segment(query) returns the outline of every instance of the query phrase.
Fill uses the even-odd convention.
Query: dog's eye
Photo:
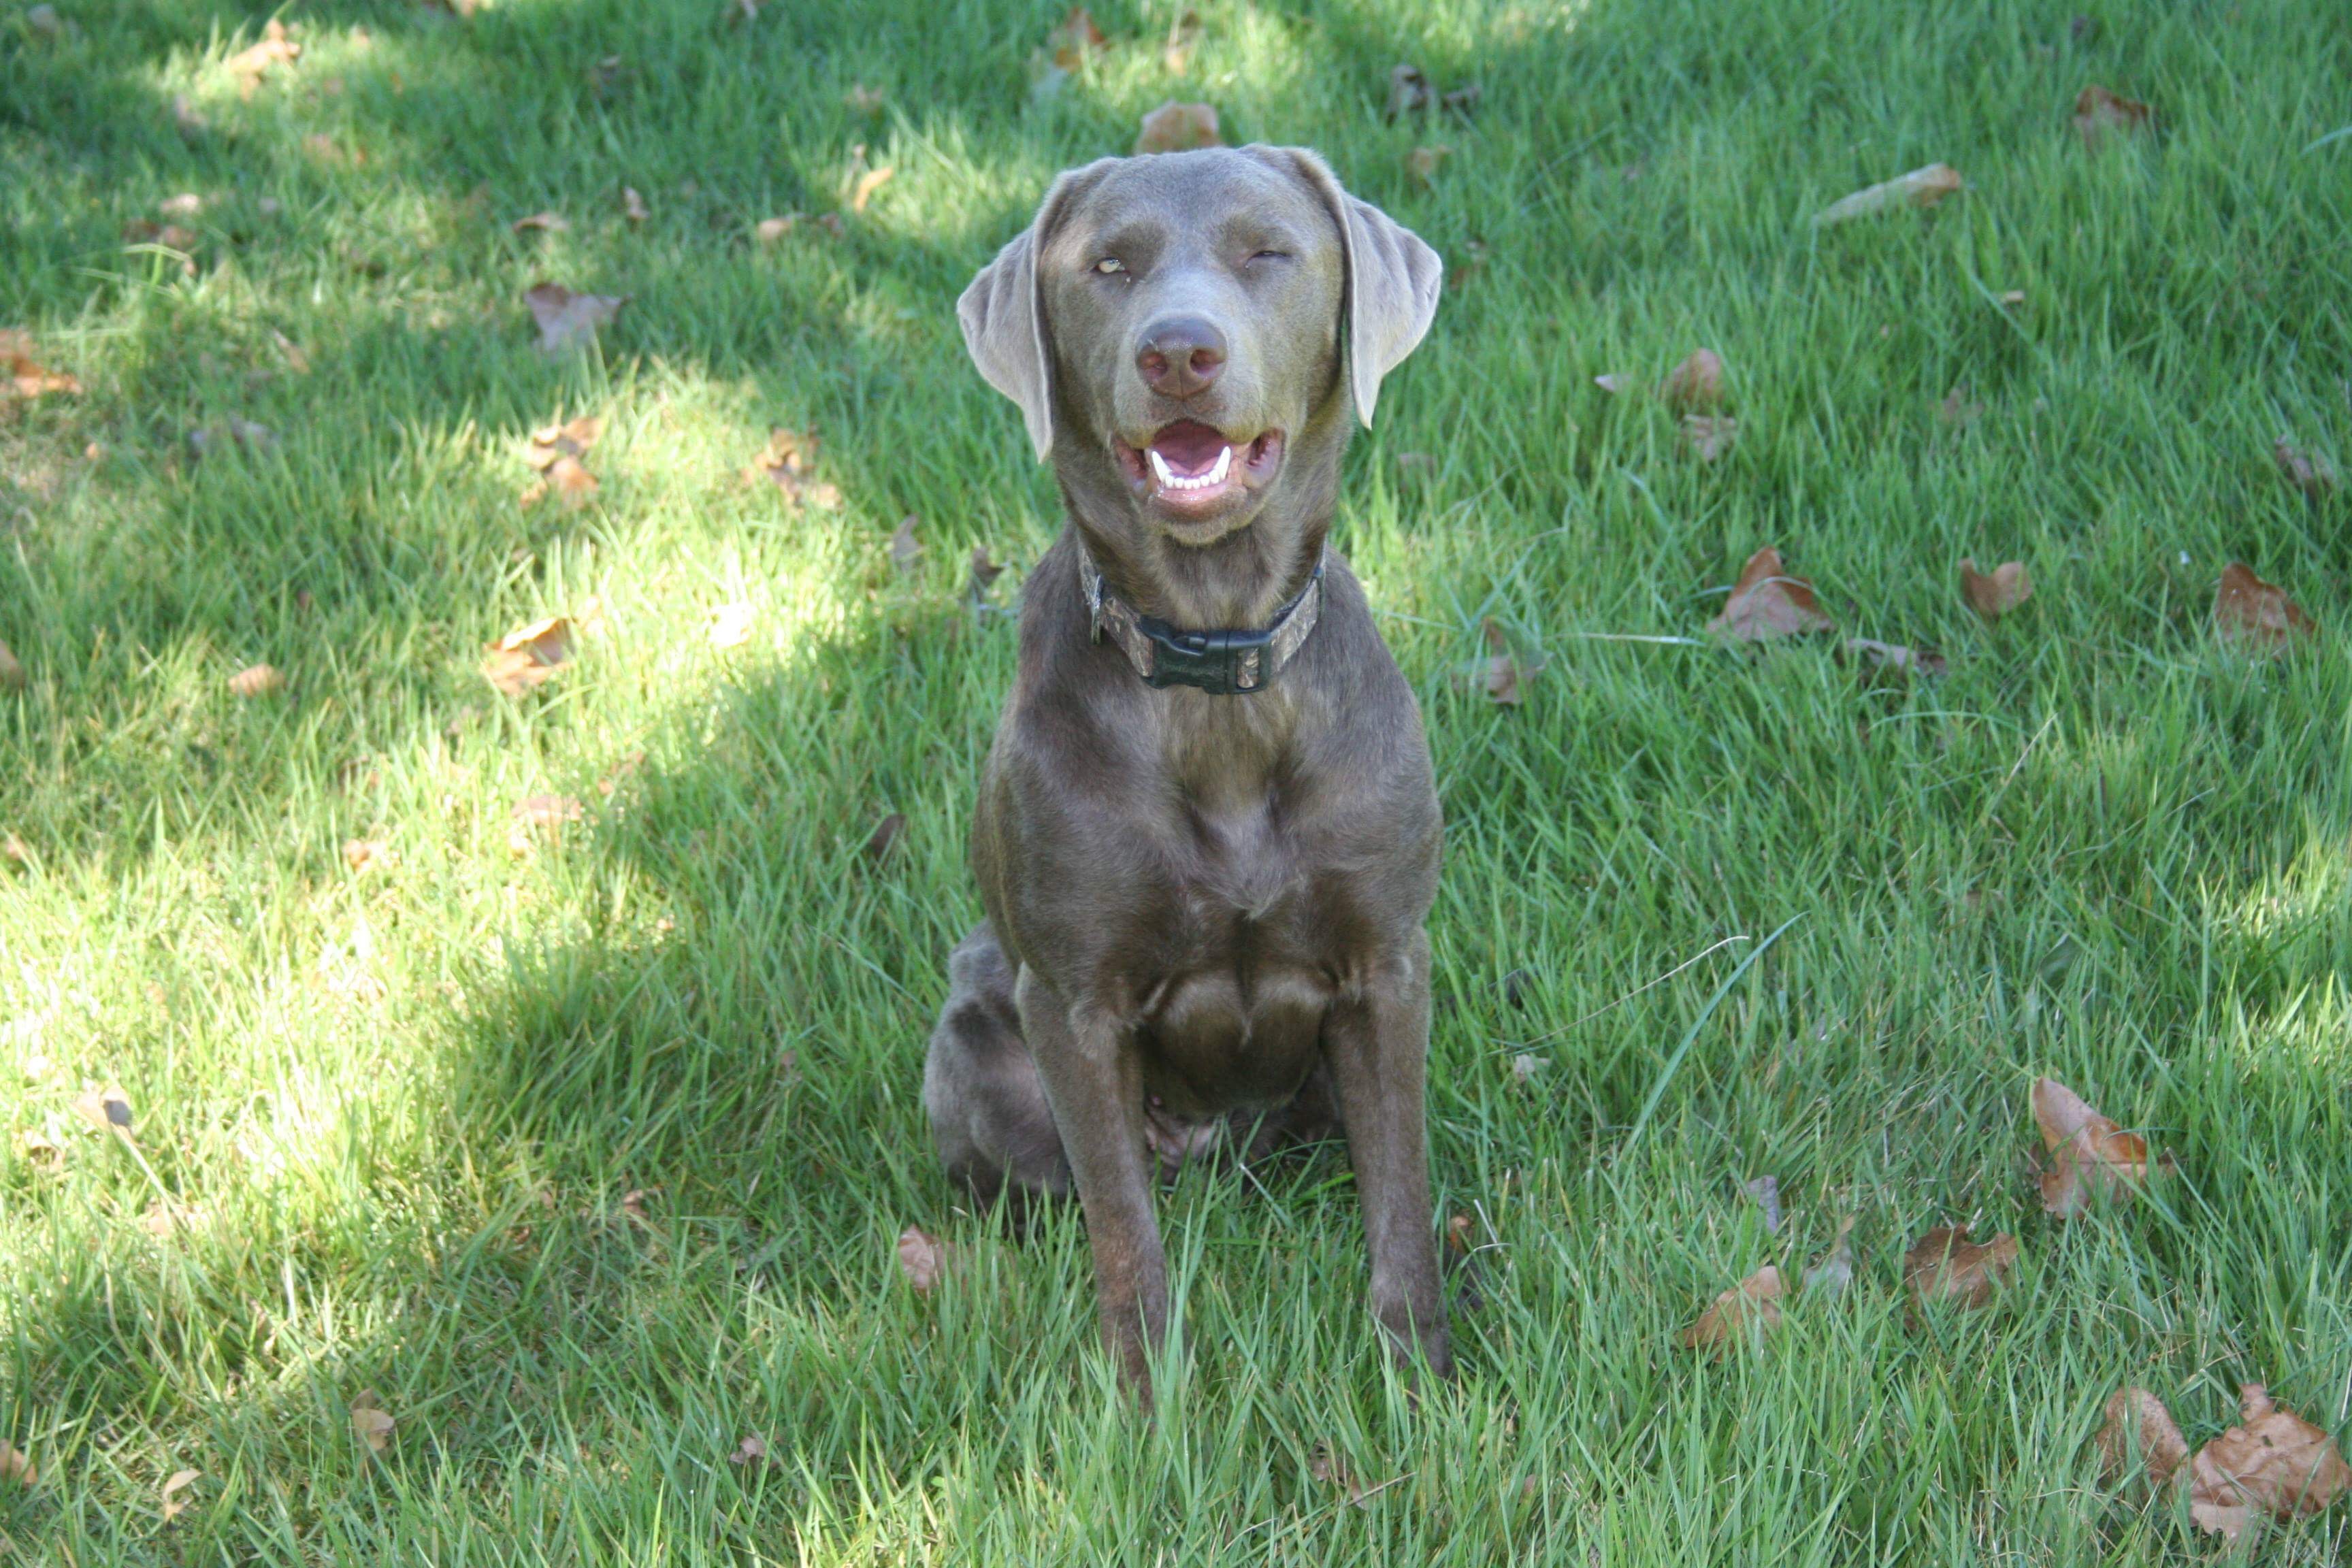
[[[1107,257],[1097,261],[1091,269],[1096,273],[1108,276],[1124,273],[1126,268],[1123,263],[1118,258]]]
[[[1290,259],[1289,253],[1270,249],[1262,249],[1253,253],[1247,259],[1251,263],[1272,260],[1276,261]]]

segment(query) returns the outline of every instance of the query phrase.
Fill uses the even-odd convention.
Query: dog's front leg
[[[1425,933],[1417,931],[1406,950],[1378,968],[1357,994],[1336,1003],[1325,1020],[1323,1042],[1359,1189],[1370,1255],[1372,1306],[1398,1361],[1410,1364],[1415,1345],[1437,1375],[1451,1377],[1453,1367],[1431,1219],[1423,1099],[1430,1012],[1430,951]]]
[[[1165,1258],[1155,1221],[1145,1142],[1141,1065],[1129,1030],[1092,1009],[1076,1011],[1035,973],[1024,965],[1016,987],[1016,1004],[1081,1200],[1094,1265],[1102,1336],[1129,1388],[1147,1408],[1151,1401],[1147,1353],[1165,1342],[1168,1310]]]

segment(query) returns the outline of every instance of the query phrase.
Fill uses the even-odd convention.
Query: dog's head
[[[1033,444],[1097,523],[1118,518],[1180,544],[1205,545],[1247,526],[1287,489],[1329,485],[1349,406],[1369,426],[1381,379],[1420,342],[1434,315],[1442,265],[1432,248],[1375,208],[1347,195],[1320,158],[1306,149],[1254,146],[1100,161],[1059,177],[1033,222],[973,280],[958,303],[967,346],[985,378],[1021,407]]]

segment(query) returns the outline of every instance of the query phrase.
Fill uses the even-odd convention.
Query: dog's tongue
[[[1187,478],[1208,472],[1229,445],[1223,434],[1199,422],[1187,420],[1172,424],[1160,430],[1150,444],[1150,449],[1158,454],[1173,472]]]

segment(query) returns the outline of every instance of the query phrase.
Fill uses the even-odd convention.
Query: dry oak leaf
[[[524,300],[539,329],[541,351],[552,356],[593,341],[598,328],[615,320],[629,298],[574,292],[554,282],[541,282],[525,292]]]
[[[2160,1400],[2143,1387],[2126,1385],[2110,1397],[2105,1408],[2105,1423],[2094,1440],[2101,1458],[2103,1474],[2112,1480],[2122,1480],[2132,1473],[2135,1458],[2153,1486],[2168,1482],[2189,1456],[2188,1447],[2171,1415]]]
[[[549,210],[528,216],[514,221],[510,227],[516,233],[533,232],[567,232],[570,226],[568,220],[554,211]]]
[[[1206,103],[1186,103],[1170,100],[1143,115],[1139,136],[1133,150],[1138,155],[1184,151],[1223,145],[1217,110]]]
[[[1451,144],[1417,145],[1405,155],[1404,163],[1405,173],[1416,184],[1425,189],[1431,187],[1444,161],[1452,155]]]
[[[1085,7],[1073,7],[1048,36],[1047,46],[1052,65],[1064,72],[1076,72],[1091,58],[1108,50],[1108,39]]]
[[[1702,462],[1714,463],[1727,452],[1738,437],[1738,421],[1730,416],[1690,413],[1683,416],[1679,431],[1686,446]]]
[[[167,1525],[191,1505],[191,1500],[178,1495],[201,1478],[203,1472],[191,1468],[176,1470],[163,1482],[161,1494],[163,1519]]]
[[[1484,624],[1482,634],[1487,651],[1483,667],[1483,689],[1489,699],[1500,705],[1517,707],[1524,701],[1523,684],[1537,676],[1549,661],[1540,658],[1522,662],[1511,650],[1506,633],[1490,619]]]
[[[232,694],[241,699],[251,699],[278,692],[285,687],[285,677],[271,665],[262,663],[247,667],[228,678],[227,686]]]
[[[902,575],[911,574],[918,565],[923,548],[917,536],[920,518],[913,514],[908,514],[896,528],[888,542],[888,551],[894,569]]]
[[[950,1254],[944,1243],[916,1226],[910,1226],[904,1229],[898,1239],[897,1254],[899,1266],[908,1281],[918,1293],[927,1293],[933,1289],[947,1272]]]
[[[866,171],[856,179],[851,198],[851,210],[855,213],[864,214],[874,195],[895,175],[894,166],[885,165]]]
[[[532,468],[544,472],[562,457],[583,457],[600,437],[604,421],[602,416],[581,416],[564,423],[544,426],[532,431],[523,459]]]
[[[375,1390],[362,1390],[351,1403],[349,1414],[353,1431],[365,1444],[370,1453],[379,1455],[385,1452],[395,1426],[394,1417],[382,1407],[382,1397]]]
[[[1859,637],[1847,639],[1844,648],[1871,668],[1905,676],[1937,678],[1948,673],[1948,662],[1943,655],[1932,647],[1924,647],[1917,648]]]
[[[546,681],[572,654],[572,628],[567,617],[551,616],[517,627],[487,645],[481,671],[495,688],[507,697],[519,697]]]
[[[1389,91],[1382,116],[1386,121],[1393,121],[1408,114],[1428,110],[1434,102],[1433,89],[1424,73],[1411,63],[1401,63],[1391,68],[1389,77]]]
[[[570,510],[585,504],[600,489],[600,481],[578,458],[565,454],[553,459],[540,478],[525,488],[518,496],[519,505],[526,509],[533,507],[551,494],[558,497],[563,510]]]
[[[49,372],[36,356],[34,342],[29,333],[18,329],[0,329],[0,369],[6,371],[5,389],[17,397],[30,399],[54,393],[75,395],[83,390],[74,376]]]
[[[1832,630],[1834,623],[1820,608],[1809,580],[1786,574],[1778,550],[1768,545],[1757,551],[1745,564],[1721,614],[1709,622],[1706,630],[1749,641]]]
[[[1842,1294],[1853,1283],[1854,1261],[1851,1237],[1856,1217],[1850,1215],[1842,1219],[1832,1249],[1802,1272],[1803,1290],[1832,1296]]]
[[[2103,1199],[2127,1200],[2133,1190],[2147,1180],[2151,1170],[2147,1144],[2141,1137],[2124,1131],[2055,1079],[2035,1079],[2031,1089],[2032,1108],[2052,1161],[2038,1178],[2044,1211],[2063,1220],[2077,1216]],[[2155,1168],[2168,1172],[2173,1165],[2168,1154]]]
[[[2241,1388],[2242,1425],[2229,1429],[2200,1449],[2189,1464],[2190,1516],[2200,1528],[2235,1541],[2259,1514],[2281,1520],[2319,1512],[2352,1488],[2352,1473],[2330,1436],[2290,1412],[2273,1405],[2263,1384],[2244,1384]]]
[[[2032,586],[2029,573],[2021,562],[2012,561],[2000,563],[1990,574],[1979,571],[1972,558],[1963,558],[1959,567],[1964,601],[1989,624],[2024,604],[2032,595]]]
[[[2013,1267],[2019,1251],[2015,1237],[2001,1233],[1984,1245],[1974,1244],[1969,1226],[1933,1228],[1905,1255],[1905,1280],[1919,1304],[1948,1300],[1969,1308],[1980,1308],[1990,1303]]]
[[[2336,489],[2338,475],[2325,457],[2305,454],[2292,445],[2284,435],[2275,438],[2273,451],[2274,461],[2284,478],[2308,499],[2316,501]]]
[[[2243,563],[2232,563],[2224,570],[2218,583],[2213,612],[2215,628],[2221,639],[2259,654],[2284,651],[2296,637],[2312,635],[2316,629],[2307,616],[2281,588],[2259,579]]]
[[[0,1439],[0,1479],[29,1487],[37,1481],[37,1471],[28,1454],[5,1439]]]
[[[354,872],[362,871],[374,865],[389,867],[397,862],[388,840],[379,837],[348,839],[341,847],[341,853],[348,868]]]
[[[574,797],[541,795],[526,797],[510,809],[509,844],[511,854],[525,855],[540,841],[561,842],[564,826],[584,820],[584,805]]]
[[[766,1461],[771,1448],[765,1439],[756,1435],[746,1435],[728,1457],[730,1464],[740,1468]]]
[[[302,46],[293,42],[282,23],[274,17],[266,24],[263,39],[225,60],[225,69],[239,79],[241,96],[250,97],[273,66],[290,65],[301,56]]]
[[[1678,1341],[1685,1348],[1717,1350],[1758,1337],[1779,1325],[1781,1314],[1778,1302],[1784,1290],[1777,1266],[1766,1265],[1736,1287],[1720,1292],[1698,1320],[1682,1331]]]
[[[5,643],[0,641],[0,691],[20,690],[26,685],[27,678],[23,666]]]
[[[811,479],[810,461],[818,445],[814,431],[795,431],[780,426],[772,429],[769,442],[747,471],[746,479],[769,478],[794,507],[804,503],[829,510],[840,507],[842,500],[841,492],[834,484]]]
[[[74,1108],[83,1120],[100,1131],[116,1131],[128,1139],[132,1121],[131,1108],[123,1090],[116,1084],[90,1088],[76,1100]]]
[[[1816,226],[1829,226],[1904,206],[1929,207],[1963,188],[1962,176],[1948,165],[1939,163],[1921,167],[1892,179],[1865,188],[1839,200],[1814,216]]]
[[[1670,372],[1661,384],[1658,394],[1674,408],[1705,413],[1717,406],[1722,400],[1724,368],[1722,360],[1713,350],[1701,348],[1695,351]]]
[[[2095,83],[2083,89],[2075,101],[2072,124],[2086,149],[2096,150],[2103,138],[2112,133],[2126,135],[2146,126],[2151,114],[2148,105],[2122,97]]]

